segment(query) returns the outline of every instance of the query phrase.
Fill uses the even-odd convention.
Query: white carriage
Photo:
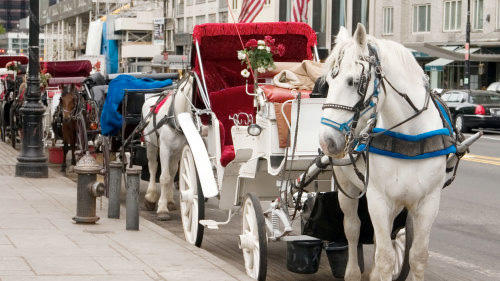
[[[269,83],[274,73],[259,74],[259,86],[256,90],[239,73],[244,67],[237,58],[237,51],[243,49],[242,44],[250,39],[263,39],[267,34],[286,47],[285,55],[275,58],[278,70],[306,60],[312,60],[315,52],[316,35],[309,25],[301,23],[254,23],[250,24],[206,24],[195,26],[193,36],[194,40],[192,66],[193,84],[192,112],[178,114],[177,119],[187,140],[180,159],[179,178],[181,214],[186,241],[194,245],[201,246],[204,228],[216,229],[230,221],[235,212],[242,213],[242,232],[238,238],[244,257],[247,275],[262,281],[266,278],[268,241],[285,241],[318,239],[292,232],[291,217],[299,218],[301,210],[294,216],[296,203],[302,206],[307,197],[318,192],[333,191],[332,176],[328,157],[323,155],[319,149],[318,134],[324,98],[311,96],[311,91],[278,88]],[[399,258],[394,280],[404,280],[408,272],[408,254],[406,250],[404,225],[407,217],[405,213],[401,224],[394,234],[399,239],[395,245]],[[229,210],[227,221],[219,222],[205,218],[204,206],[206,198],[219,197],[219,209]],[[304,185],[309,183],[309,195],[301,192]]]

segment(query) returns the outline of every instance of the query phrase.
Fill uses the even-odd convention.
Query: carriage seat
[[[279,148],[286,148],[289,144],[288,137],[288,133],[289,129],[282,112],[282,107],[284,102],[291,100],[296,98],[299,91],[301,94],[301,98],[309,98],[312,91],[308,90],[296,90],[296,91],[271,85],[261,85],[260,87],[263,89],[265,94],[268,101],[274,104],[277,126],[278,130]],[[283,111],[286,115],[286,119],[290,121],[291,119],[291,102],[284,105]]]
[[[245,112],[245,113],[250,114],[255,117],[255,109],[253,105],[253,96],[247,95],[245,89],[245,85],[232,87],[209,93],[209,96],[212,109],[219,121],[221,146],[221,157],[220,161],[222,166],[225,166],[234,159],[235,155],[232,139],[231,131],[231,127],[234,126],[234,122],[229,117],[237,113]],[[253,92],[253,85],[249,85],[248,90]]]

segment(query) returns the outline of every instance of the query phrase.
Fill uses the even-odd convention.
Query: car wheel
[[[471,130],[470,129],[465,123],[465,121],[462,115],[460,114],[456,116],[455,121],[455,126],[457,130],[463,133],[467,133]]]

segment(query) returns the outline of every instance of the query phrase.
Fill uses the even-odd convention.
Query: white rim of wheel
[[[392,239],[393,248],[395,252],[395,263],[393,273],[393,277],[398,277],[402,270],[405,257],[406,237],[406,233],[404,228],[397,233],[396,237],[393,241]]]
[[[461,118],[460,116],[456,118],[456,124],[457,130],[461,131],[463,124],[462,116]]]
[[[257,219],[254,206],[252,200],[248,196],[244,203],[243,210],[242,233],[240,236],[240,248],[242,249],[245,264],[246,274],[253,278],[257,279],[259,274],[260,254],[260,248]]]
[[[180,208],[183,228],[186,241],[193,245],[196,243],[198,228],[198,201],[196,168],[190,147],[186,146],[183,151],[180,164],[179,190],[180,198]]]

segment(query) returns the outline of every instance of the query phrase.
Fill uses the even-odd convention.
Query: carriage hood
[[[28,64],[28,57],[24,56],[0,56],[0,68],[5,68],[7,63],[11,62],[12,61],[18,61],[22,64],[20,65],[24,65]]]
[[[199,43],[200,50],[207,86],[209,92],[245,84],[246,79],[240,75],[240,71],[245,68],[237,58],[237,51],[243,49],[242,44],[238,36],[238,31],[244,44],[251,39],[264,39],[265,35],[270,35],[276,40],[276,44],[283,44],[285,47],[285,52],[282,57],[276,56],[272,57],[275,61],[286,62],[299,62],[303,60],[309,60],[313,58],[313,53],[312,49],[316,44],[316,34],[310,26],[304,23],[294,22],[275,22],[271,23],[210,23],[195,26],[193,32],[193,44]],[[201,75],[199,63],[197,57],[195,46],[193,46],[191,63],[194,70],[198,75]]]
[[[90,61],[86,60],[76,60],[72,61],[52,61],[44,62],[40,63],[40,69],[46,69],[47,73],[50,73],[52,77],[88,77],[92,69],[92,65]]]

